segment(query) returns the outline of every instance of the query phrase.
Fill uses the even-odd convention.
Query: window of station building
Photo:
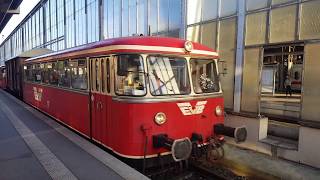
[[[116,94],[120,95],[133,96],[142,96],[146,94],[145,77],[144,67],[143,62],[143,58],[139,55],[119,55],[116,59],[117,68],[116,69],[116,85],[115,83]]]
[[[87,68],[86,59],[77,59],[79,60],[74,60],[70,61],[69,66],[71,70],[71,84],[72,88],[81,90],[85,90],[88,88],[87,83]]]
[[[298,0],[272,0],[271,6],[272,5],[277,5],[286,3],[295,2]]]
[[[151,94],[156,96],[169,95],[179,95],[190,94],[191,90],[190,86],[188,69],[187,66],[187,62],[185,58],[179,57],[152,56],[147,57],[148,67],[148,72],[150,88]]]
[[[217,22],[209,22],[211,23],[202,24],[201,27],[201,43],[211,48],[215,48],[216,41],[216,37],[217,33],[216,34],[217,28]]]
[[[55,62],[51,62],[50,65],[48,64],[47,68],[48,66],[49,79],[49,83],[52,85],[58,85],[59,79],[59,75],[57,69],[57,64],[59,63]]]
[[[87,5],[87,11],[88,31],[87,35],[88,43],[98,41],[99,39],[99,4],[98,0],[88,0],[86,1]]]
[[[319,39],[320,37],[320,18],[319,14],[320,8],[320,1],[311,1],[309,2],[305,2],[301,4],[300,27],[299,37],[301,40],[310,39]]]
[[[200,25],[195,25],[197,26],[191,26],[187,28],[187,40],[188,40],[195,42],[200,42],[201,38],[200,40]]]
[[[180,37],[179,34],[180,28],[182,21],[182,14],[180,10],[177,9],[181,9],[181,2],[182,1],[178,0],[173,1],[169,0],[169,31],[168,36],[173,37]]]
[[[253,10],[260,9],[268,7],[268,0],[246,0],[247,11],[251,11]]]
[[[113,12],[114,13],[113,16],[113,26],[114,28],[113,33],[113,37],[120,37],[121,35],[121,1],[117,0],[114,0],[113,3],[114,7]]]
[[[151,34],[156,35],[158,31],[158,1],[156,0],[150,0],[149,4],[150,8],[149,15],[148,14],[149,22],[149,30]]]
[[[264,44],[266,40],[266,35],[267,19],[267,15],[268,15],[267,11],[257,13],[249,14],[246,17],[246,27],[245,40],[245,44],[247,45]]]
[[[122,21],[121,21],[122,23],[122,27],[121,25],[122,32],[122,36],[125,37],[129,35],[129,0],[122,0],[122,11],[121,9],[122,17],[121,15]]]
[[[202,21],[205,21],[215,19],[218,17],[218,0],[202,0]]]
[[[168,0],[162,0],[158,2],[159,6],[159,16],[158,31],[161,32],[166,32],[164,33],[168,32],[169,26],[169,21],[168,23],[169,17],[169,5]]]
[[[220,0],[220,9],[219,16],[222,17],[228,16],[236,14],[237,10],[237,1],[239,0]]]
[[[187,24],[192,24],[197,23],[201,21],[201,0],[188,0],[187,3],[187,12],[188,10],[187,15],[188,13],[187,20]]]
[[[137,0],[129,0],[129,36],[132,36],[133,34],[137,34]]]
[[[297,5],[290,5],[292,6],[288,6],[280,8],[272,9],[270,12],[270,37],[269,41],[272,43],[283,42],[292,41],[295,39],[296,25],[296,21]]]
[[[59,80],[58,85],[62,87],[69,87],[67,88],[71,87],[71,74],[69,65],[69,61],[67,60],[63,60],[65,61],[58,61],[57,70],[59,76]]]

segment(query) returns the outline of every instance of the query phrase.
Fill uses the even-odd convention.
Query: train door
[[[109,61],[108,57],[101,57],[97,58],[91,58],[90,61],[91,86],[91,124],[92,138],[96,141],[101,142],[99,143],[104,143],[105,138],[106,134],[107,124],[106,120],[107,120],[106,116],[107,112],[107,104],[105,98],[106,85],[105,81],[106,73],[106,66],[108,59]]]

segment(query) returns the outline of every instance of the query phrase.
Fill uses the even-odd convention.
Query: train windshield
[[[118,58],[117,62],[116,81],[116,94],[120,95],[133,96],[142,96],[146,94],[145,78],[145,74],[143,62],[143,58],[139,55],[119,55]]]
[[[149,56],[147,59],[148,65],[148,71],[150,88],[151,94],[156,96],[167,95],[177,95],[190,94],[191,90],[190,85],[188,73],[187,62],[185,58],[179,57],[154,56],[153,56]]]
[[[200,93],[209,93],[218,92],[219,90],[219,81],[217,73],[216,64],[214,60],[202,59],[191,59],[190,62],[191,72],[192,76],[192,80],[193,86],[195,93],[199,94]]]

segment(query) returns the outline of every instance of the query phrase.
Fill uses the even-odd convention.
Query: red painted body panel
[[[147,155],[156,154],[165,150],[163,149],[159,150],[152,148],[152,135],[155,135],[165,133],[171,138],[176,139],[187,137],[191,138],[192,133],[198,133],[202,135],[204,139],[212,135],[213,131],[213,125],[219,123],[223,123],[223,116],[219,117],[215,116],[215,109],[217,105],[223,106],[223,98],[213,98],[204,100],[208,100],[203,113],[196,115],[184,116],[177,105],[178,102],[170,102],[154,103],[136,104],[112,101],[112,113],[110,137],[112,134],[111,144],[112,148],[122,154],[134,156],[143,156],[143,148],[145,137],[141,129],[142,125],[149,128],[148,133],[148,148]],[[160,126],[154,122],[154,116],[159,112],[164,112],[167,117],[167,122]],[[191,101],[181,101],[184,102],[190,102],[193,107],[198,100]]]
[[[24,82],[24,101],[34,106],[61,121],[67,125],[84,134],[90,137],[90,122],[89,99],[88,95],[56,88],[47,86],[43,86],[36,84],[28,83]],[[35,100],[35,93],[34,88],[37,88],[38,93],[40,89],[42,89],[41,100]]]
[[[223,123],[223,116],[217,117],[215,114],[215,109],[217,105],[223,106],[223,98],[220,97],[216,98],[200,99],[204,100],[208,101],[202,114],[187,116],[183,115],[176,102],[134,103],[123,102],[112,100],[113,97],[99,94],[93,94],[94,98],[91,102],[92,114],[92,138],[118,153],[125,156],[143,156],[143,151],[145,139],[145,135],[141,129],[141,126],[148,127],[147,133],[148,137],[148,146],[147,155],[151,155],[166,151],[163,149],[154,149],[152,146],[152,135],[164,133],[168,134],[170,138],[177,139],[187,137],[191,138],[191,134],[195,132],[201,134],[205,141],[213,132],[213,125],[219,123]],[[90,116],[88,108],[89,100],[89,95],[41,85],[26,83],[24,85],[24,100],[28,103],[47,113],[85,135],[90,136]],[[167,122],[159,127],[154,121],[154,115],[159,112],[164,112],[167,117]],[[36,101],[33,88],[42,89],[42,94],[41,101]],[[194,100],[190,101],[179,101],[182,102],[190,102],[193,107],[200,100]],[[98,100],[103,103],[97,105]]]

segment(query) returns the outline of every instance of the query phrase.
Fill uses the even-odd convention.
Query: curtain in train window
[[[272,43],[281,42],[292,41],[295,39],[296,25],[296,17],[297,7],[296,5],[292,5],[286,7],[273,9],[270,13],[270,40],[268,40]]]
[[[188,69],[186,60],[183,58],[164,57],[160,56],[148,56],[148,72],[150,84],[150,90],[152,95],[168,95],[189,94],[190,92],[190,87]]]
[[[306,2],[301,4],[300,23],[300,29],[299,36],[301,40],[308,39],[319,39],[320,37],[320,16],[319,11],[320,13],[320,1],[312,1],[310,2]]]
[[[245,44],[248,45],[263,44],[265,43],[266,35],[267,14],[267,12],[265,11],[263,12],[261,12],[247,15],[246,18],[246,23]]]

